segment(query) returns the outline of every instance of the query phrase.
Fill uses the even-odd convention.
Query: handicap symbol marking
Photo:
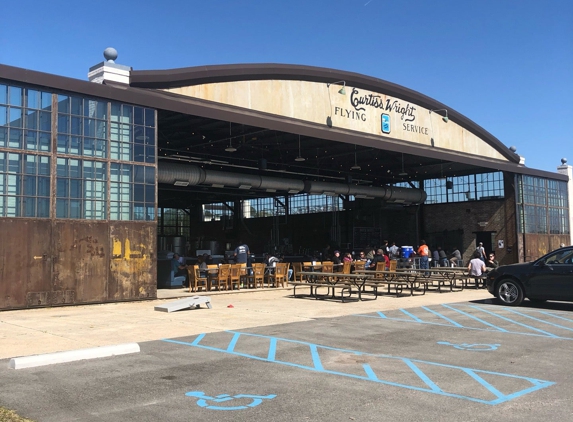
[[[197,405],[211,410],[241,410],[255,407],[261,404],[265,400],[275,399],[276,395],[269,395],[265,396],[244,394],[240,394],[233,396],[226,394],[222,394],[215,397],[211,397],[204,394],[205,392],[197,391],[186,392],[186,396],[198,398]],[[211,405],[207,402],[220,403],[225,403],[239,399],[252,399],[251,403],[239,406],[221,406]]]
[[[451,343],[442,341],[436,343],[438,344],[454,346],[453,347],[460,350],[479,351],[493,351],[498,349],[502,345],[498,344],[470,344],[466,343],[456,344]]]

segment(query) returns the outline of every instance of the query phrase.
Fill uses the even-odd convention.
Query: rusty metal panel
[[[142,222],[128,222],[119,221],[110,223],[110,237],[111,249],[110,272],[108,290],[108,301],[156,298],[157,294],[157,283],[156,273],[157,269],[156,258],[156,247],[157,227],[156,223]]]
[[[109,259],[109,243],[108,239],[109,223],[105,222],[78,220],[67,220],[65,221],[57,221],[54,226],[53,239],[54,250],[53,283],[51,301],[48,305],[54,305],[53,301],[64,300],[73,300],[77,303],[85,303],[102,302],[107,300],[107,294]],[[67,294],[63,292],[74,292],[74,295]]]
[[[27,307],[42,306],[57,306],[75,304],[75,291],[46,291],[44,292],[28,292],[26,298],[27,303]]]
[[[27,293],[31,291],[46,291],[51,290],[52,257],[51,250],[51,220],[19,219],[1,218],[0,223],[1,240],[0,245],[0,309],[7,309],[22,308],[28,306]]]

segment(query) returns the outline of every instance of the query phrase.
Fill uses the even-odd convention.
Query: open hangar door
[[[420,237],[419,206],[427,198],[419,185],[423,179],[480,172],[479,167],[418,155],[405,148],[379,149],[355,137],[344,143],[298,133],[295,126],[292,132],[254,126],[233,122],[158,110],[158,206],[160,210],[158,222],[159,249],[176,249],[184,255],[195,256],[196,250],[216,248],[219,255],[234,247],[243,239],[256,254],[268,251],[297,255],[309,255],[324,248],[326,244],[346,250],[357,250],[369,244],[379,246],[384,239],[403,244],[412,244]]]

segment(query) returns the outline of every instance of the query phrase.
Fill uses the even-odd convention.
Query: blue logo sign
[[[491,351],[496,350],[501,344],[469,344],[465,343],[459,344],[454,344],[447,342],[437,342],[437,344],[454,346],[453,347],[460,350],[479,351]]]
[[[382,114],[381,117],[381,124],[382,132],[385,133],[390,133],[391,129],[390,122],[390,116],[387,114]]]
[[[276,395],[271,395],[263,396],[257,395],[241,394],[233,396],[226,394],[222,394],[215,397],[211,397],[204,394],[205,392],[197,391],[186,392],[186,396],[198,398],[197,404],[198,406],[212,410],[241,410],[255,407],[261,404],[265,400],[275,399]],[[215,404],[223,403],[232,403],[233,400],[242,404],[241,405],[235,406],[219,406]],[[212,405],[208,402],[214,403]]]

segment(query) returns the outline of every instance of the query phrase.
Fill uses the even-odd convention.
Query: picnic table
[[[347,298],[351,297],[353,293],[357,293],[358,300],[364,300],[362,296],[365,292],[364,288],[366,282],[373,276],[366,274],[355,274],[331,273],[308,271],[299,272],[301,279],[297,280],[289,281],[289,284],[293,286],[293,296],[296,296],[296,287],[309,287],[310,291],[310,296],[316,299],[329,297],[336,298],[335,289],[340,289],[341,293],[340,297],[342,302]],[[327,294],[319,294],[318,289],[322,287],[327,289]],[[372,292],[375,300],[377,297],[377,291],[375,287]],[[347,297],[343,294],[347,292]]]

